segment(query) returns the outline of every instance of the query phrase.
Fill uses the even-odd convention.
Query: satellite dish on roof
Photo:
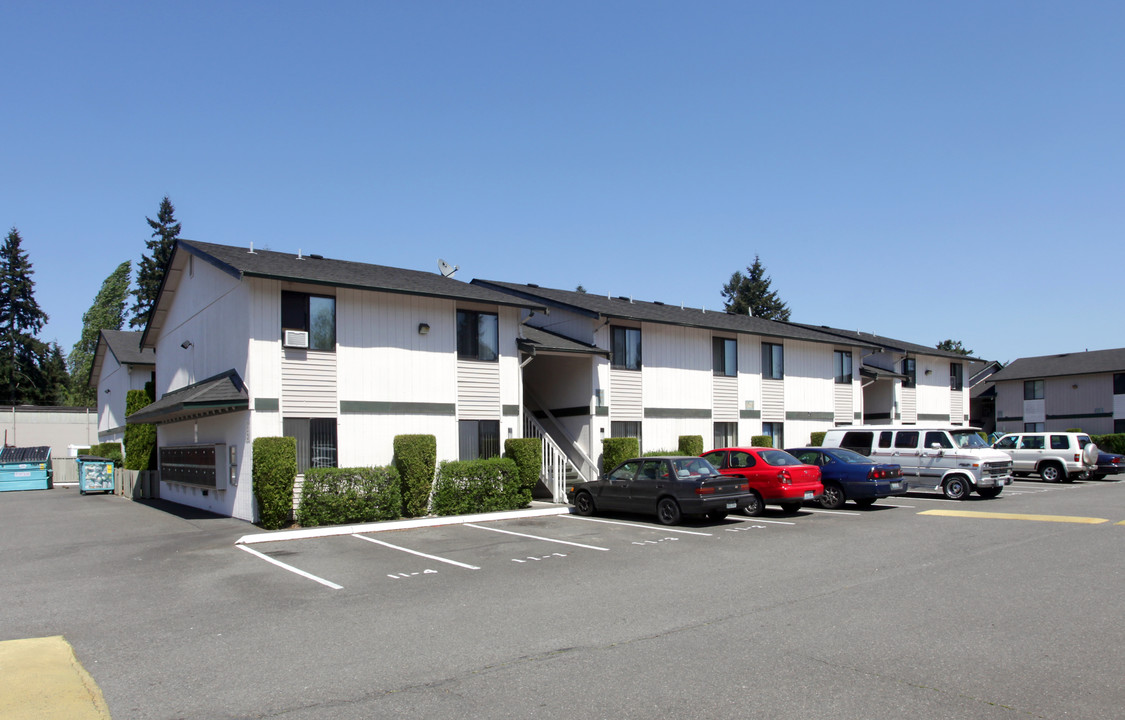
[[[439,258],[438,263],[439,272],[445,277],[452,278],[455,273],[459,270],[459,266],[452,266],[444,260]]]

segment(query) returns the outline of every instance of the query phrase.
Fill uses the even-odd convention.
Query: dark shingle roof
[[[731,332],[737,332],[822,343],[872,346],[869,341],[856,342],[798,325],[744,315],[731,314],[721,310],[714,311],[666,304],[658,301],[647,302],[624,297],[615,297],[540,287],[536,285],[474,279],[471,284],[513,294],[526,300],[595,317],[651,322]]]
[[[1060,354],[1017,359],[991,376],[988,379],[995,382],[1070,375],[1125,372],[1125,348]]]
[[[862,344],[879,346],[888,350],[895,350],[906,353],[915,354],[922,354],[966,361],[977,359],[958,353],[939,349],[935,347],[921,345],[870,333],[806,324],[792,323],[803,327],[850,339]]]
[[[326,258],[313,254],[301,255],[256,249],[251,253],[249,249],[194,241],[180,240],[178,245],[188,252],[237,277],[251,276],[343,287],[482,302],[492,304],[522,307],[535,307],[530,303],[517,301],[510,295],[493,291],[436,273]]]
[[[140,349],[140,343],[143,333],[139,331],[125,331],[104,329],[100,332],[91,368],[90,375],[87,380],[89,386],[95,387],[100,376],[106,352],[110,352],[121,366],[126,364],[155,366],[155,352],[152,348]]]
[[[233,369],[167,393],[162,398],[127,417],[128,423],[144,423],[155,424],[178,421],[248,409],[249,405],[248,393],[238,373]]]
[[[566,353],[609,356],[609,351],[568,338],[546,330],[526,325],[522,327],[524,336],[518,341],[520,348],[531,353],[543,352]]]

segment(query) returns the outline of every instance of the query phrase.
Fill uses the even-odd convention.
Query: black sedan
[[[704,515],[714,520],[721,520],[730,513],[741,510],[753,501],[746,478],[721,474],[707,461],[699,457],[681,456],[631,458],[596,481],[577,483],[567,488],[567,498],[578,514],[587,516],[603,511],[617,511],[655,514],[661,524],[670,525],[679,523],[684,515]]]
[[[1105,479],[1107,476],[1125,473],[1125,456],[1119,454],[1106,452],[1099,450],[1099,454],[1097,464],[1097,469],[1091,473],[1091,478],[1097,480]],[[1114,476],[1114,480],[1119,479]]]

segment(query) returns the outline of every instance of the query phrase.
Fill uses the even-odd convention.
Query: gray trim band
[[[254,400],[254,407],[255,411],[268,412],[276,412],[280,409],[279,398],[256,397]]]
[[[710,409],[688,408],[644,408],[644,417],[647,419],[709,419],[713,416]]]
[[[341,414],[405,415],[455,416],[456,408],[454,403],[399,402],[381,401],[351,401],[341,400],[340,405]]]

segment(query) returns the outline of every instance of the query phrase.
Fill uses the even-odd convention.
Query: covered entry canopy
[[[159,400],[127,417],[129,423],[156,424],[176,422],[249,409],[248,392],[236,370],[232,369],[220,374],[167,393]]]
[[[517,343],[520,350],[532,355],[544,353],[559,354],[599,355],[605,357],[609,357],[609,351],[592,345],[588,345],[566,337],[538,328],[526,325],[522,328],[524,337],[518,339]]]

